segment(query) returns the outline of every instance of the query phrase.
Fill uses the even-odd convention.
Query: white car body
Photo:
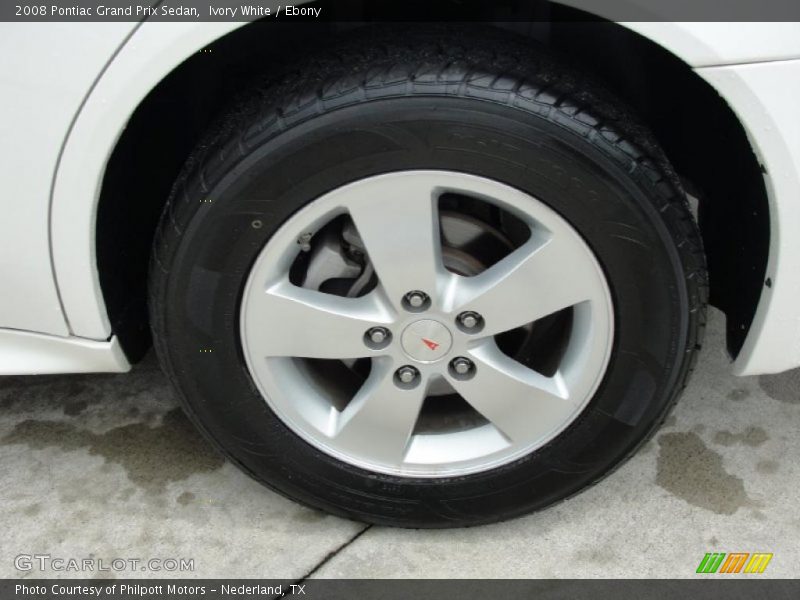
[[[0,374],[17,374],[126,371],[131,367],[110,324],[98,274],[95,243],[97,209],[106,165],[132,114],[150,91],[184,60],[245,23],[221,22],[144,23],[0,23],[0,49],[6,59],[0,63],[0,215]],[[620,24],[668,50],[717,90],[738,117],[762,166],[769,204],[770,238],[765,284],[743,346],[731,364],[738,376],[778,372],[800,366],[800,119],[800,23],[720,23],[634,22]]]

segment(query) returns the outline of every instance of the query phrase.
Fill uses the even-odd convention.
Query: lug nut
[[[408,305],[412,308],[416,309],[421,308],[425,305],[428,300],[428,295],[421,291],[410,291],[405,296],[405,300]]]
[[[468,359],[464,357],[457,357],[451,361],[451,367],[454,372],[458,375],[465,376],[472,373],[474,369],[473,363]]]
[[[418,376],[418,372],[417,369],[411,366],[403,366],[398,369],[396,373],[397,378],[401,383],[405,384],[409,384],[415,381]]]
[[[382,327],[375,327],[368,330],[367,335],[368,337],[374,344],[379,345],[383,343],[389,336],[389,332],[386,328]]]
[[[458,318],[461,325],[467,329],[473,329],[480,323],[481,319],[480,315],[477,313],[472,311],[468,311],[460,314]]]

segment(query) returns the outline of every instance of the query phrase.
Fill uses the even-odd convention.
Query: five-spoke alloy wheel
[[[603,272],[587,245],[566,221],[540,201],[496,181],[450,171],[406,171],[367,178],[333,190],[297,213],[275,234],[256,260],[243,296],[241,336],[250,371],[270,407],[303,439],[337,458],[363,468],[398,475],[432,477],[459,475],[490,469],[536,450],[574,421],[599,385],[608,361],[613,339],[613,307]],[[478,275],[466,276],[448,270],[440,234],[439,200],[447,194],[490,203],[492,209],[510,212],[528,230],[525,242]],[[363,269],[375,270],[378,283],[368,292],[351,298],[295,284],[289,275],[301,250],[296,240],[315,233],[342,215],[351,219],[365,256]],[[546,376],[503,352],[495,338],[566,310],[571,311],[566,343],[550,346],[558,367]],[[366,357],[368,375],[343,408],[336,405],[343,392],[333,382],[323,385],[299,359],[339,360],[354,366]],[[444,408],[438,415],[442,425],[422,432],[416,427],[425,402],[448,396],[428,393],[442,387],[451,389],[479,414],[468,427]],[[480,256],[480,238],[472,249]]]

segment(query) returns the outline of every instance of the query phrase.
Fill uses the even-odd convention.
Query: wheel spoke
[[[535,235],[532,239],[490,268],[475,277],[459,279],[455,286],[454,303],[458,310],[474,310],[484,317],[485,327],[481,335],[490,336],[521,326],[582,302],[594,299],[603,289],[599,273],[583,256],[574,256],[574,243],[570,244],[557,235],[545,240]]]
[[[365,345],[364,335],[367,330],[376,325],[388,324],[391,320],[390,313],[374,293],[358,298],[347,298],[298,287],[284,281],[259,294],[254,294],[248,307],[248,340],[253,351],[259,357],[356,358],[375,354]]]
[[[382,286],[396,308],[405,293],[414,290],[421,290],[435,299],[439,277],[445,273],[442,259],[437,206],[433,185],[425,178],[399,178],[396,185],[380,187],[380,193],[371,194],[369,189],[361,190],[345,202],[359,233]]]
[[[493,341],[488,341],[473,350],[472,355],[476,368],[474,376],[467,380],[453,380],[452,384],[462,397],[512,441],[516,443],[527,440],[533,441],[550,435],[556,427],[566,422],[576,406],[560,376],[546,377],[522,365],[502,353]]]
[[[339,418],[339,424],[335,437],[338,448],[360,455],[369,455],[375,459],[398,466],[402,464],[426,393],[424,381],[412,389],[404,389],[395,384],[393,364],[390,359],[375,359],[370,375]]]

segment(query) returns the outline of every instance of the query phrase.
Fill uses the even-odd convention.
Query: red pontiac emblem
[[[440,345],[440,344],[434,341],[430,340],[426,338],[421,338],[423,342],[430,350],[435,351]]]

